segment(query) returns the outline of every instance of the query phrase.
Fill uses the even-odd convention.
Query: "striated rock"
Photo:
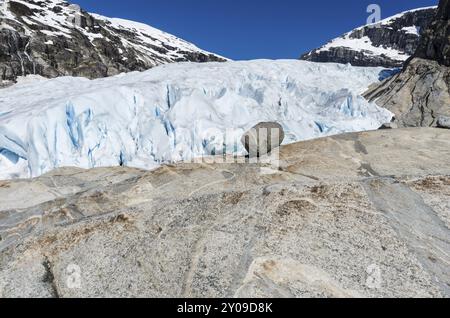
[[[409,62],[405,70],[382,83],[368,90],[363,96],[370,101],[376,101],[377,105],[387,109],[395,114],[396,122],[400,127],[433,126],[437,126],[437,118],[440,116],[450,116],[450,68],[442,65],[435,61],[415,58]]]
[[[381,66],[391,68],[402,67],[407,59],[414,54],[418,47],[420,38],[423,32],[433,19],[436,14],[436,8],[426,8],[408,11],[383,20],[376,25],[369,25],[358,28],[342,36],[331,41],[322,47],[302,55],[300,59],[316,62],[350,63],[355,66]]]
[[[274,149],[280,147],[284,139],[285,135],[283,127],[279,124],[275,122],[264,122],[258,124],[251,129],[242,136],[241,141],[244,147],[250,156],[254,156],[258,157],[263,156],[269,153]]]
[[[450,116],[450,53],[449,49],[450,43],[450,23],[449,16],[450,4],[448,0],[441,0],[439,4],[438,13],[423,37],[417,51],[412,59],[408,61],[403,71],[377,86],[371,88],[365,93],[365,97],[371,101],[375,101],[381,107],[386,108],[394,113],[399,126],[404,127],[427,126],[437,126],[439,116]]]
[[[41,1],[29,0],[15,1],[11,0],[0,4],[0,87],[15,81],[18,76],[39,75],[50,78],[61,76],[80,76],[92,79],[114,75],[125,72],[146,70],[158,65],[174,62],[190,61],[194,62],[225,61],[223,57],[201,50],[192,44],[144,24],[126,20],[109,18],[86,12],[76,5],[71,5],[63,0]]]
[[[105,168],[89,170],[63,168],[35,179],[0,182],[0,295],[4,297],[338,297],[450,297],[450,274],[448,270],[450,242],[450,130],[415,128],[347,134],[289,145],[281,148],[281,166],[272,174],[262,173],[265,164],[184,164],[163,167],[151,172],[126,168]]]

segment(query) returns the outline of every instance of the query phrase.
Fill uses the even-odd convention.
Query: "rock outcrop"
[[[415,58],[408,63],[404,71],[387,80],[380,85],[376,85],[367,91],[364,95],[369,101],[375,101],[378,106],[386,108],[395,114],[397,126],[404,127],[429,126],[436,126],[438,117],[441,116],[450,116],[450,68],[439,64],[437,61]]]
[[[430,25],[425,31],[419,44],[419,46],[414,56],[420,58],[437,61],[441,65],[450,66],[450,14],[450,0],[440,0],[440,2],[437,14]]]
[[[192,44],[144,24],[120,19],[113,19],[86,12],[76,5],[71,5],[63,0],[24,0],[20,1],[6,0],[0,3],[0,84],[7,84],[15,81],[17,77],[33,74],[51,78],[59,76],[82,76],[90,79],[109,76],[124,72],[142,71],[161,64],[184,61],[202,62],[213,61],[224,61],[224,58],[202,50]]]
[[[89,170],[63,168],[35,179],[0,182],[0,295],[4,297],[242,297],[450,297],[450,274],[448,270],[450,242],[450,131],[445,129],[417,128],[347,134],[289,145],[281,148],[280,167],[273,167],[269,164],[184,164],[163,167],[153,172],[124,168],[104,168]]]
[[[375,25],[369,25],[358,28],[350,32],[345,34],[341,37],[333,40],[320,48],[316,49],[301,56],[301,59],[316,62],[350,63],[355,66],[380,66],[392,68],[397,67],[402,67],[407,59],[414,54],[419,44],[420,37],[429,24],[433,19],[436,13],[436,8],[425,8],[405,12],[383,20]]]
[[[375,101],[380,106],[388,109],[396,115],[396,121],[400,127],[431,126],[437,126],[439,116],[450,117],[450,22],[449,18],[450,4],[448,0],[441,0],[437,15],[426,31],[413,58],[409,60],[402,72],[373,87],[364,96],[371,101]]]

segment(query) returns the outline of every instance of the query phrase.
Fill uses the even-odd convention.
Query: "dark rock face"
[[[381,130],[385,130],[396,129],[398,128],[397,124],[394,122],[390,122],[392,123],[386,123],[382,125],[379,129]]]
[[[323,47],[302,55],[300,59],[316,62],[350,63],[355,66],[379,66],[392,68],[402,66],[408,57],[412,55],[418,47],[420,36],[436,14],[436,9],[431,8],[407,12],[383,21],[376,27],[365,26],[354,30],[331,42]]]
[[[450,11],[450,0],[441,0],[438,12],[436,17],[427,30],[423,33],[423,38],[415,54],[415,57],[439,61],[441,65],[450,66],[450,43],[449,39],[450,35],[450,25],[449,21]]]
[[[365,97],[372,101],[376,101],[379,106],[386,108],[395,113],[396,123],[401,127],[430,126],[439,126],[440,118],[450,117],[450,68],[449,64],[450,58],[449,16],[450,2],[446,0],[440,0],[438,13],[428,29],[424,33],[416,53],[407,63],[403,71],[366,92]]]
[[[391,68],[400,67],[405,62],[403,61],[396,60],[384,55],[377,56],[375,55],[371,55],[369,51],[356,51],[350,48],[346,47],[332,47],[324,51],[314,51],[311,53],[305,54],[300,59],[314,62],[329,63],[333,63],[350,64],[354,66],[375,67],[381,66]]]
[[[131,71],[142,71],[161,64],[184,61],[200,62],[217,61],[226,61],[223,58],[202,50],[187,42],[148,26],[123,20],[107,18],[87,13],[75,5],[70,5],[62,0],[54,0],[38,1],[28,0],[17,2],[11,0],[0,5],[0,82],[15,81],[18,76],[35,74],[50,78],[60,76],[80,76],[93,79]]]

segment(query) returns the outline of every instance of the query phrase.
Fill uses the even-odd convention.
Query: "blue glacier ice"
[[[255,61],[198,64],[194,63],[178,63],[155,68],[145,72],[124,74],[114,77],[90,81],[82,78],[61,77],[56,79],[21,83],[1,90],[0,117],[0,179],[35,177],[58,167],[71,166],[86,168],[123,165],[140,168],[151,169],[163,163],[175,162],[199,156],[222,153],[224,147],[226,152],[241,155],[246,152],[239,141],[243,133],[261,121],[276,121],[284,126],[287,143],[347,132],[376,129],[392,119],[392,113],[365,100],[361,95],[371,84],[378,81],[383,68],[366,68],[335,64],[325,64],[291,60],[272,61],[257,60]]]

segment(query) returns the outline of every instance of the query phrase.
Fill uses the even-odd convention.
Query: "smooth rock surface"
[[[126,168],[104,168],[89,170],[70,168],[59,169],[35,179],[0,182],[0,295],[4,297],[338,297],[450,297],[450,131],[445,129],[417,128],[347,134],[304,142],[281,147],[280,167],[267,164],[226,163],[165,166],[152,172]]]

